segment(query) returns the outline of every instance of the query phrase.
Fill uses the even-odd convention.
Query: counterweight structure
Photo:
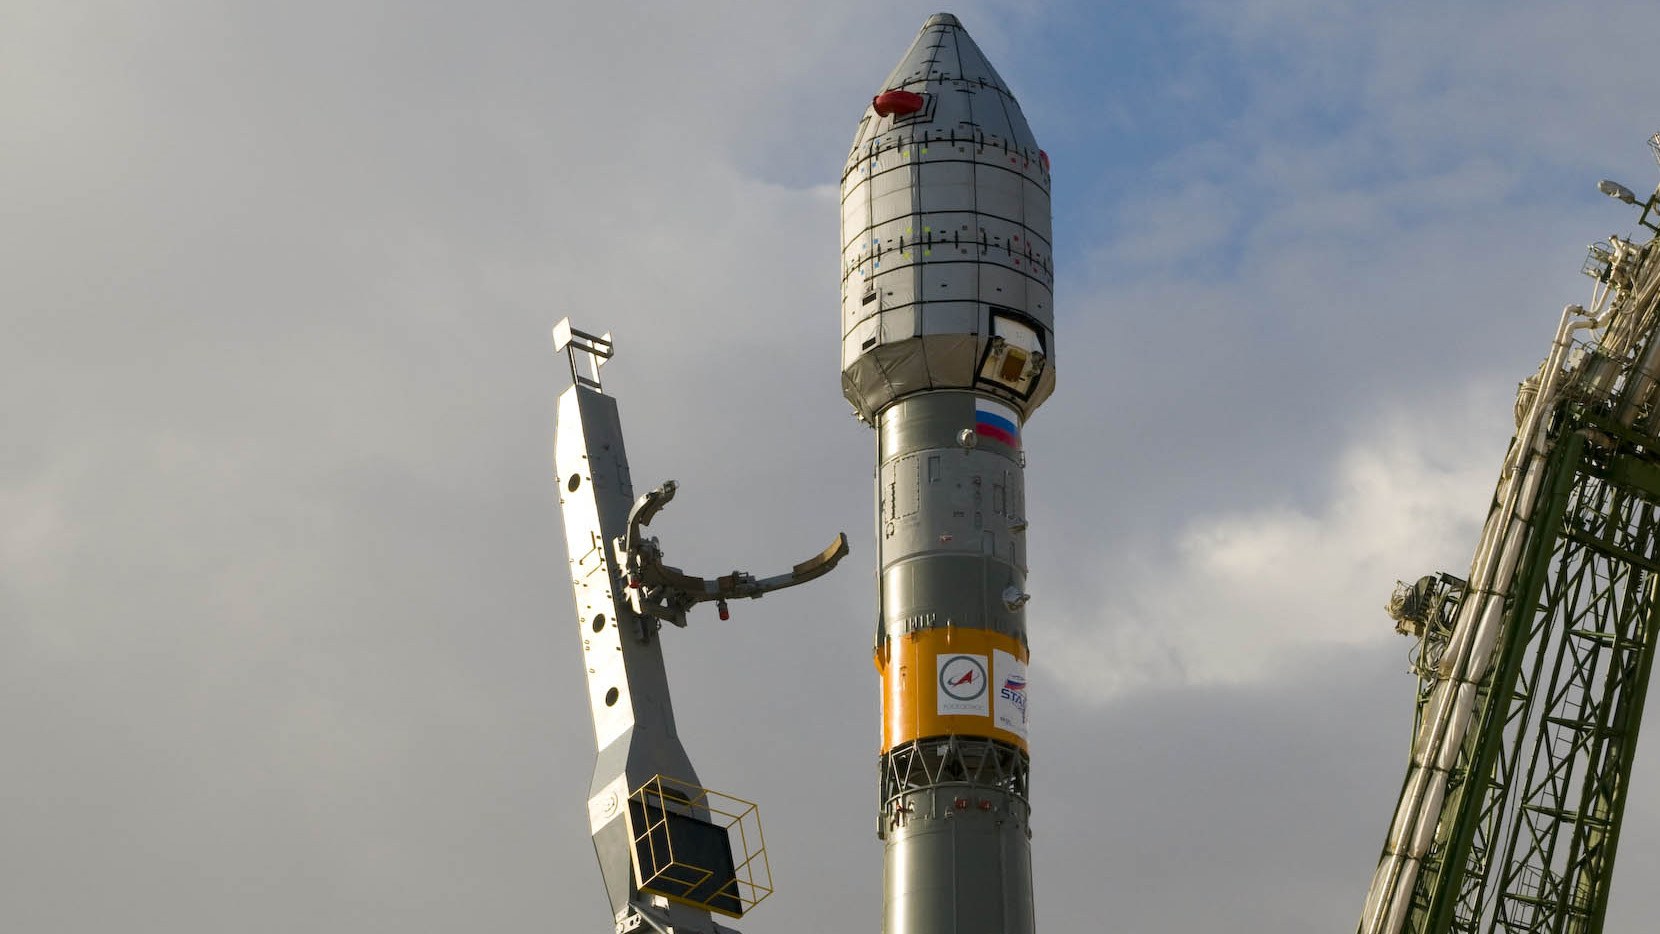
[[[1516,408],[1518,425],[1468,577],[1435,575],[1398,587],[1389,607],[1401,631],[1419,639],[1416,664],[1420,685],[1409,770],[1359,924],[1360,934],[1411,932],[1594,932],[1601,931],[1660,618],[1660,259],[1660,191],[1641,205],[1641,240],[1619,237],[1593,246],[1584,270],[1596,280],[1591,304],[1566,308],[1546,361],[1521,387]],[[1603,192],[1639,205],[1625,188],[1604,181]],[[1650,141],[1660,159],[1660,134]]]
[[[1029,934],[1034,929],[1029,842],[1025,530],[1022,425],[1054,388],[1049,167],[1013,95],[954,16],[940,13],[927,20],[913,45],[880,88],[859,125],[842,179],[842,386],[857,415],[878,432],[879,615],[874,658],[883,683],[878,836],[885,841],[884,930],[889,934]]]

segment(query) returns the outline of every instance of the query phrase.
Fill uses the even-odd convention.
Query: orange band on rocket
[[[993,738],[1027,750],[1027,651],[1017,638],[988,630],[946,627],[914,631],[889,640],[878,654],[875,662],[883,682],[883,753],[912,740],[931,736],[963,735]]]

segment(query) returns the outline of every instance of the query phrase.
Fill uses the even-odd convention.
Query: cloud
[[[1396,637],[1380,609],[1394,578],[1411,579],[1440,569],[1461,573],[1479,527],[1503,447],[1467,441],[1494,437],[1495,393],[1473,389],[1435,413],[1391,411],[1351,439],[1324,476],[1310,480],[1320,492],[1309,505],[1287,503],[1231,509],[1195,517],[1180,527],[1167,547],[1137,547],[1122,561],[1110,552],[1097,552],[1099,586],[1088,590],[1085,599],[1068,599],[1047,641],[1060,651],[1034,654],[1073,695],[1098,702],[1152,687],[1249,684],[1287,675],[1314,651],[1340,647],[1385,651]]]

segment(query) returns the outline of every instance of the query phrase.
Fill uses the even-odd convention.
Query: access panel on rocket
[[[1012,94],[954,15],[929,17],[915,42],[881,87],[860,122],[842,179],[842,389],[859,417],[878,431],[879,618],[874,656],[882,684],[879,835],[885,844],[885,934],[1031,934],[1034,928],[1029,845],[1026,593],[1023,424],[1054,388],[1049,166]]]

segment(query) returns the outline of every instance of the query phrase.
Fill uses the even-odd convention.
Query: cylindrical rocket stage
[[[878,835],[885,841],[885,933],[890,934],[1032,934],[1034,922],[1030,871],[1026,669],[1023,423],[1053,389],[1049,167],[1012,95],[954,16],[932,16],[863,117],[843,175],[843,386],[858,415],[878,429],[879,621],[874,655],[884,691]]]

